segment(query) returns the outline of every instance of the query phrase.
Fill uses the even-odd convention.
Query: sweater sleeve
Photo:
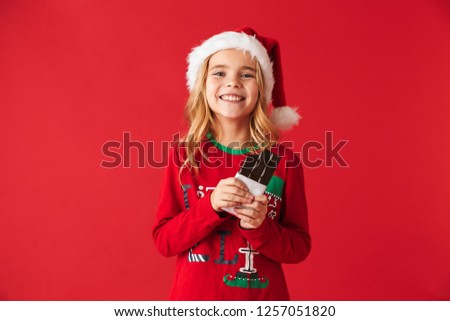
[[[304,188],[304,178],[302,166],[298,158],[286,168],[287,169],[284,194],[281,209],[281,218],[280,222],[266,217],[261,226],[256,229],[246,230],[241,228],[241,233],[252,245],[259,252],[269,258],[281,263],[297,263],[303,261],[309,254],[311,247],[311,241],[309,232],[307,206]]]
[[[168,166],[166,170],[162,185],[155,221],[152,232],[155,245],[158,250],[165,256],[172,256],[177,255],[189,249],[204,238],[218,225],[224,221],[228,216],[224,217],[215,212],[211,205],[210,196],[208,193],[205,197],[199,199],[187,209],[184,207],[184,197],[183,190],[178,180],[179,164],[179,160],[176,148],[172,148],[170,153]]]

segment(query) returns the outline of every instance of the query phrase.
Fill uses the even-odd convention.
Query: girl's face
[[[258,87],[256,79],[256,61],[248,54],[240,50],[232,49],[226,49],[218,52],[211,56],[208,68],[206,82],[206,96],[209,106],[216,116],[219,121],[230,120],[248,120],[257,103],[258,97]]]

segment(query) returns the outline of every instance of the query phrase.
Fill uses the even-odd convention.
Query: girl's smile
[[[226,94],[219,96],[219,98],[224,101],[233,102],[239,102],[245,100],[245,97],[241,96],[242,95],[232,94]]]

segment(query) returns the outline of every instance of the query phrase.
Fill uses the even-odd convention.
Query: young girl
[[[165,256],[177,255],[176,272],[170,299],[175,300],[289,300],[289,295],[281,263],[297,263],[305,259],[310,251],[311,244],[308,229],[307,209],[304,190],[303,173],[300,161],[293,151],[276,143],[280,129],[285,129],[297,123],[300,117],[291,107],[278,107],[285,104],[278,44],[275,40],[259,36],[251,28],[243,28],[233,32],[225,32],[214,36],[192,50],[188,58],[187,78],[190,95],[185,110],[190,126],[189,133],[171,151],[159,202],[153,236],[157,248]],[[279,156],[280,160],[263,195],[252,195],[247,186],[235,176],[247,156],[267,150]],[[275,107],[270,118],[268,111],[269,101]],[[235,214],[227,213],[226,208],[234,208]]]

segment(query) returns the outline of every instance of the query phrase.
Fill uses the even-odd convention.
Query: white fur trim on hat
[[[271,116],[271,120],[275,126],[281,130],[290,130],[293,126],[298,125],[299,120],[302,118],[297,112],[297,108],[287,106],[278,107],[273,109]]]
[[[244,33],[228,31],[216,35],[206,40],[200,46],[193,48],[187,59],[188,61],[188,69],[186,75],[187,81],[187,85],[190,91],[192,90],[197,80],[199,70],[207,57],[221,50],[228,49],[239,49],[250,53],[251,57],[256,57],[261,67],[263,73],[265,84],[265,88],[264,92],[267,103],[270,103],[272,96],[272,92],[274,84],[274,79],[272,67],[272,63],[264,46],[257,40],[255,36],[251,36]]]

